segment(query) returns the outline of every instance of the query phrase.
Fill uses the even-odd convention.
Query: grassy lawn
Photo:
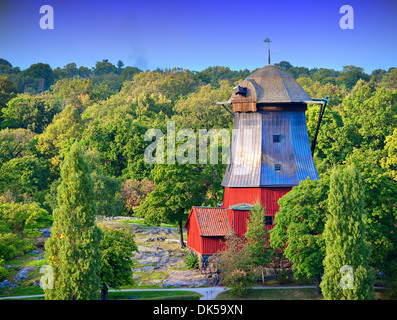
[[[156,290],[151,291],[143,291],[113,292],[109,292],[109,300],[114,300],[116,297],[119,300],[126,300],[129,298],[124,298],[124,296],[128,297],[129,296],[136,296],[132,299],[151,300],[198,300],[202,295],[198,293],[190,291],[174,291]]]
[[[296,289],[254,289],[249,291],[246,296],[240,297],[235,296],[226,291],[219,294],[214,300],[324,300],[323,296],[317,296],[314,288],[298,288]],[[375,300],[385,300],[385,290],[377,289],[375,291]]]
[[[249,291],[246,296],[240,297],[234,296],[227,292],[223,292],[218,295],[214,300],[321,300],[324,298],[321,296],[316,296],[315,289],[309,288],[304,288],[300,289],[254,289]]]
[[[151,228],[156,227],[154,226],[149,224],[145,224],[144,221],[144,219],[122,219],[120,220],[116,220],[117,223],[128,225],[129,224],[136,224],[140,225],[144,227]],[[178,224],[170,224],[162,223],[161,222],[160,227],[174,228],[178,228]],[[112,222],[114,222],[113,220]]]
[[[198,293],[190,291],[174,291],[156,290],[151,291],[131,291],[125,292],[121,291],[109,292],[108,295],[109,300],[199,300],[202,295]],[[45,297],[33,297],[31,298],[20,299],[22,300],[43,300]],[[34,294],[43,294],[42,289],[40,292]],[[28,295],[25,291],[24,295]],[[10,295],[10,299],[12,298]]]

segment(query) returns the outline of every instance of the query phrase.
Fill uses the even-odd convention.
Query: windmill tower
[[[254,203],[258,200],[266,209],[266,218],[265,222],[268,229],[273,227],[274,218],[279,208],[277,201],[301,181],[307,179],[319,179],[313,160],[306,123],[305,114],[308,103],[318,103],[323,105],[320,112],[321,118],[327,101],[323,99],[311,99],[308,95],[293,77],[277,67],[268,64],[250,75],[235,88],[228,102],[219,102],[222,106],[226,104],[231,106],[234,116],[234,126],[230,158],[222,182],[225,189],[222,207],[214,208],[192,207],[186,226],[188,229],[187,246],[202,256],[211,255],[222,249],[222,239],[233,230],[237,234],[243,237],[247,229],[247,220]]]
[[[266,223],[271,230],[273,224],[274,217],[279,208],[276,201],[306,178],[315,179],[319,178],[313,162],[307,129],[305,115],[307,108],[307,103],[313,101],[292,76],[278,68],[269,64],[249,76],[237,86],[228,102],[232,107],[234,114],[234,130],[230,160],[225,173],[222,184],[225,188],[223,206],[227,209],[228,217],[232,222],[233,228],[237,234],[243,235],[246,230],[247,209],[251,208],[255,201],[260,201],[266,210]]]

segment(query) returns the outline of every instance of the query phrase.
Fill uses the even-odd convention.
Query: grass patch
[[[299,288],[297,289],[253,289],[248,292],[246,296],[240,297],[235,296],[230,294],[228,291],[220,293],[214,300],[321,300],[324,298],[321,296],[317,296],[314,288]]]
[[[30,261],[25,265],[30,266],[36,266],[41,267],[45,265],[47,265],[47,263],[46,259],[41,259],[39,260],[34,260]]]
[[[120,298],[117,298],[123,300],[122,296],[139,296],[139,300],[199,300],[202,295],[198,293],[190,291],[176,291],[156,290],[151,291],[133,291],[123,292],[121,291],[109,292],[109,300],[113,300],[115,296]],[[133,299],[137,299],[136,297]],[[127,298],[124,300],[128,300]]]
[[[33,295],[44,294],[44,293],[43,289],[42,289],[36,285],[31,284],[29,285],[23,285],[16,287],[18,288],[10,289],[0,289],[0,297],[7,297],[18,296]]]

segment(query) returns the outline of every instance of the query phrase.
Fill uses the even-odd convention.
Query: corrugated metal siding
[[[293,149],[295,159],[296,167],[296,172],[298,181],[305,180],[308,176],[312,179],[319,179],[319,177],[315,167],[311,153],[308,133],[307,129],[306,120],[304,112],[291,112],[291,133]]]
[[[262,125],[261,120],[257,113],[236,113],[234,127],[237,130],[233,130],[231,154],[231,160],[226,169],[222,185],[233,186],[259,186],[260,180],[261,145],[261,129]]]
[[[230,158],[230,162],[227,166],[222,185],[226,187],[288,187],[298,185],[302,178],[318,179],[318,175],[312,159],[304,111],[262,111],[250,113],[236,113],[235,118],[234,131],[232,139],[232,148]],[[278,143],[273,142],[273,135],[280,135],[281,139]],[[281,171],[275,171],[275,164],[281,164]]]
[[[261,112],[262,122],[262,151],[261,174],[260,186],[287,185],[297,185],[298,181],[296,175],[295,161],[291,136],[291,129],[290,112],[272,112],[266,111]],[[280,135],[280,142],[276,143],[273,142],[273,135]],[[276,172],[275,168],[275,164],[281,164],[281,170]]]

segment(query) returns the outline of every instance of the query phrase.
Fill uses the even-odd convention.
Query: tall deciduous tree
[[[104,236],[101,242],[100,247],[102,254],[102,266],[100,270],[100,274],[102,282],[101,297],[102,300],[108,300],[108,287],[111,287],[115,289],[119,289],[121,285],[133,284],[132,269],[134,264],[133,255],[133,251],[138,252],[138,248],[134,241],[134,236],[127,231],[120,229],[113,230],[105,227],[101,228]]]
[[[374,273],[369,266],[369,261],[371,253],[371,247],[365,240],[366,218],[364,210],[363,191],[360,174],[354,166],[351,165],[345,168],[334,168],[330,178],[330,188],[328,200],[328,214],[324,232],[324,236],[326,247],[326,255],[324,261],[324,275],[322,279],[321,287],[325,298],[331,300],[360,300],[373,298]]]
[[[327,177],[325,176],[318,180],[312,180],[306,179],[296,186],[288,193],[279,200],[280,208],[274,219],[275,227],[271,230],[270,240],[272,247],[279,249],[284,249],[284,256],[291,261],[295,270],[294,277],[298,279],[304,277],[315,277],[317,286],[317,294],[320,294],[320,274],[323,273],[324,245],[322,237],[326,212],[326,205],[328,188]]]
[[[84,157],[81,146],[76,142],[66,157],[61,169],[61,183],[58,189],[58,207],[53,213],[54,221],[50,239],[45,243],[46,253],[46,258],[53,270],[54,282],[54,287],[45,289],[45,298],[51,300],[84,300],[97,299],[101,283],[99,272],[101,265],[101,254],[99,246],[102,236],[101,230],[95,225],[96,209],[94,190],[88,164]]]
[[[199,205],[203,202],[201,191],[201,186],[197,178],[199,176],[197,165],[185,164],[174,164],[156,165],[152,173],[155,186],[152,192],[148,194],[143,203],[141,203],[136,213],[144,218],[146,222],[155,225],[165,222],[178,223],[179,229],[181,247],[184,247],[183,236],[183,221],[185,221],[192,206]]]

